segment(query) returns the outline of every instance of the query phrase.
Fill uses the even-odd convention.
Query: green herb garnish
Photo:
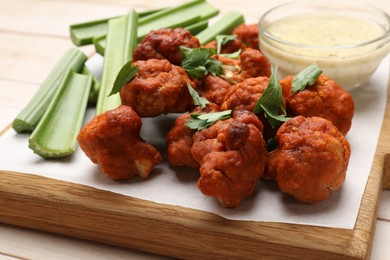
[[[292,93],[295,94],[296,92],[304,90],[305,88],[314,84],[323,71],[315,64],[314,63],[309,66],[297,74],[295,76],[292,82]]]
[[[285,122],[291,118],[286,117],[286,112],[283,103],[282,87],[279,82],[277,75],[277,67],[275,67],[272,72],[272,74],[270,77],[270,81],[267,87],[257,102],[253,111],[256,114],[264,111],[265,116],[270,124],[273,128],[279,124],[279,122]],[[282,112],[282,114],[279,113]]]
[[[232,53],[227,53],[219,54],[217,55],[222,56],[228,58],[237,59],[239,58],[241,53],[241,49],[238,50]]]
[[[219,55],[222,47],[222,46],[226,44],[230,41],[232,41],[236,40],[237,36],[238,35],[217,35],[216,38],[217,48],[217,52]]]
[[[206,105],[210,103],[206,98],[202,97],[200,97],[198,92],[192,88],[190,84],[187,81],[187,86],[190,94],[193,100],[195,105],[201,107],[201,109],[203,109],[207,106]]]
[[[131,66],[132,64],[132,60],[130,60],[121,68],[114,82],[113,87],[109,95],[110,96],[119,92],[124,85],[132,79],[136,75],[139,70],[139,68],[137,65],[133,66]]]
[[[219,60],[212,58],[210,58],[207,63],[206,66],[208,73],[214,76],[220,75],[224,73],[223,72],[222,64]]]
[[[275,138],[271,137],[273,138],[269,138],[266,143],[267,147],[267,151],[270,152],[274,150],[278,147],[278,143]]]
[[[230,41],[232,41],[236,40],[237,36],[238,35],[218,35],[217,37],[216,35],[217,49],[217,54],[221,56],[229,58],[238,59],[240,55],[241,51],[241,49],[236,51],[237,52],[230,53],[226,53],[220,54],[222,46],[226,44]]]
[[[204,129],[212,125],[218,121],[227,119],[231,117],[232,110],[224,110],[226,111],[208,113],[206,114],[190,114],[191,118],[187,120],[186,124],[185,125],[191,129],[197,130],[199,131]]]
[[[223,73],[222,62],[210,57],[215,54],[214,50],[207,48],[187,48],[183,46],[179,46],[183,55],[183,59],[181,65],[187,72],[191,77],[198,78],[208,74],[209,73],[214,76],[219,75]]]

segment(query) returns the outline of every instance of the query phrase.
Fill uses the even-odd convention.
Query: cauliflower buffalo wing
[[[145,61],[139,61],[132,63],[139,66],[139,70],[135,77],[130,81],[121,89],[120,94],[122,104],[130,106],[136,111],[139,116],[144,117],[153,117],[161,114],[185,112],[193,109],[194,106],[192,98],[188,90],[187,83],[194,87],[196,86],[189,78],[184,69],[178,66],[172,64],[167,60],[150,59]]]
[[[90,158],[92,162],[98,164],[104,173],[113,180],[125,180],[137,175],[143,178],[147,178],[155,165],[161,162],[162,158],[159,152],[151,145],[144,142],[139,135],[142,124],[141,119],[131,107],[121,105],[117,108],[98,115],[83,127],[78,136],[78,141],[82,150]]]
[[[256,183],[261,177],[264,171],[266,164],[266,145],[263,139],[262,132],[263,128],[262,124],[257,117],[253,113],[243,110],[238,110],[233,112],[232,118],[217,122],[210,127],[197,132],[193,136],[193,144],[191,150],[193,157],[200,165],[199,171],[201,176],[198,181],[198,186],[202,193],[206,195],[216,197],[224,207],[237,207],[241,201],[252,193]]]
[[[255,81],[261,82],[252,78],[263,77],[264,82],[260,83],[261,87],[265,81],[267,81],[265,87],[267,86],[269,81],[268,78],[271,74],[270,64],[260,51],[248,48],[241,53],[239,60],[216,55],[217,59],[222,62],[224,70],[224,74],[222,77],[209,75],[203,78],[198,84],[199,88],[198,90],[200,94],[211,102],[216,103],[219,107],[224,103],[226,96],[232,94],[233,90],[238,91],[244,85],[253,85]],[[254,102],[253,106],[257,101],[256,97],[250,97]],[[242,85],[235,86],[237,83]],[[248,80],[244,84],[244,80]],[[226,107],[221,110],[227,109]],[[238,96],[234,97],[238,99]]]
[[[259,49],[258,32],[258,24],[241,24],[233,30],[232,34],[237,35],[237,38],[241,40],[246,46],[255,49]]]
[[[200,167],[199,163],[194,159],[191,152],[191,148],[193,143],[192,137],[196,131],[191,129],[185,125],[188,119],[192,118],[188,112],[177,117],[174,125],[167,135],[166,139],[168,147],[168,153],[167,157],[168,161],[171,166],[186,166],[197,169]],[[218,112],[218,107],[216,104],[210,103],[202,110],[198,107],[191,113],[202,114],[200,113]]]
[[[250,48],[246,48],[240,55],[240,59],[229,58],[222,55],[215,55],[214,57],[220,61],[223,64],[224,74],[222,77],[232,84],[235,84],[243,81],[246,79],[263,76],[270,77],[271,73],[271,64],[263,54],[258,50]]]
[[[240,78],[238,81],[240,82],[248,78],[250,78],[262,76],[270,77],[271,75],[271,65],[267,58],[258,50],[257,49],[247,48],[241,53],[240,57],[241,65],[240,64],[241,69]]]
[[[219,106],[221,106],[227,93],[232,86],[229,82],[218,76],[214,76],[209,74],[204,77],[200,82],[199,80],[198,87],[199,85],[198,91],[201,96],[205,98],[209,101],[218,105]]]
[[[269,83],[269,77],[257,77],[255,78],[250,78],[232,86],[229,90],[224,97],[224,100],[221,106],[221,110],[234,109],[243,109],[249,111],[253,111],[254,108],[258,100],[261,96],[264,91],[267,87]]]
[[[267,169],[265,175],[275,179],[281,191],[285,192],[293,196],[299,201],[306,203],[315,203],[327,199],[331,192],[339,188],[344,182],[351,152],[349,144],[341,132],[328,120],[318,117],[312,117],[306,118],[302,116],[297,116],[284,123],[279,129],[275,138],[278,143],[278,147],[269,154],[269,159]]]
[[[351,127],[352,120],[354,113],[354,104],[352,96],[333,80],[324,75],[320,75],[315,84],[308,87],[304,90],[291,95],[287,99],[287,114],[290,116],[296,116],[301,115],[307,117],[318,116],[330,120],[345,136]],[[280,82],[283,85],[291,85],[294,76],[289,76]]]
[[[189,48],[196,48],[200,47],[200,43],[198,39],[191,34],[188,30],[182,28],[168,29],[160,29],[151,31],[133,51],[133,60],[135,61],[139,60],[158,59],[167,59],[172,63],[176,65],[180,65],[183,58],[179,46],[183,46]]]

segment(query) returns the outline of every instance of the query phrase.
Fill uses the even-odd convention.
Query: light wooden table
[[[138,10],[174,5],[184,1],[174,0],[136,0],[132,1],[120,0],[59,0],[55,1],[47,0],[0,0],[0,128],[7,126],[35,92],[39,85],[57,61],[68,47],[72,46],[69,36],[69,25],[73,23],[108,17],[126,13],[129,7],[133,7]],[[0,224],[0,259],[148,259],[163,258],[163,257],[141,252],[88,241],[65,237],[8,225]],[[375,235],[371,256],[372,259],[390,259],[390,195],[390,191],[385,191],[382,195]],[[243,12],[248,22],[255,22],[265,10],[287,0],[260,1],[255,4],[250,0],[231,1],[221,0],[210,0],[209,2],[220,8],[222,13],[232,10]],[[365,0],[380,7],[390,14],[390,0]],[[84,51],[89,54],[93,54],[93,48],[87,46]]]

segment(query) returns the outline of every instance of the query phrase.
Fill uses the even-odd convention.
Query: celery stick
[[[81,46],[86,45],[92,43],[92,38],[98,36],[103,35],[107,33],[108,23],[109,19],[115,19],[113,18],[106,18],[108,19],[104,19],[87,22],[86,23],[74,24],[70,26],[70,34],[72,42],[77,46]]]
[[[30,101],[16,117],[13,121],[12,126],[16,132],[33,131],[47,108],[55,93],[62,81],[65,73],[70,69],[72,69],[77,72],[81,70],[87,58],[85,54],[77,49],[73,48],[67,51],[59,61],[41,85]]]
[[[201,18],[197,13],[190,13],[184,16],[183,16],[179,13],[176,14],[178,15],[175,15],[164,17],[164,19],[158,20],[141,25],[138,28],[138,40],[141,41],[150,31],[161,28],[174,28],[183,27],[199,22]]]
[[[168,8],[145,17],[139,20],[138,40],[142,40],[143,37],[152,30],[162,28],[166,28],[185,27],[197,22],[208,19],[218,14],[219,10],[211,5],[205,0],[194,0],[174,7]],[[198,14],[199,18],[195,19]],[[192,18],[193,20],[189,19]]]
[[[168,8],[154,13],[145,17],[139,19],[139,25],[142,25],[150,23],[157,23],[163,20],[167,17],[171,17],[173,16],[177,17],[190,15],[195,13],[199,15],[201,20],[206,20],[217,15],[219,12],[219,10],[211,5],[205,0],[192,0],[194,1],[189,1],[183,4]],[[161,26],[155,28],[162,28]]]
[[[137,12],[138,13],[138,17],[141,18],[146,17],[144,16],[148,16],[159,11],[161,11],[167,8],[157,8],[159,9],[154,9],[148,10]]]
[[[100,36],[107,34],[108,26],[108,21],[112,19],[118,18],[120,16],[115,16],[117,17],[112,17],[108,18],[85,22],[81,23],[73,24],[70,27],[70,34],[72,42],[77,46],[82,46],[93,43],[93,39]],[[147,16],[159,11],[164,10],[162,9],[147,10],[149,11],[139,12],[138,14],[140,18]]]
[[[186,29],[192,33],[192,35],[196,35],[207,28],[208,26],[208,20],[203,20],[201,21],[200,21],[191,25],[184,27]]]
[[[233,30],[233,29],[239,25],[244,23],[245,22],[244,18],[242,14],[238,12],[230,12],[226,14],[220,19],[215,23],[211,25],[206,29],[197,35],[197,36],[199,40],[202,45],[206,44],[211,41],[214,40],[217,35],[226,34],[230,34]]]
[[[95,47],[96,52],[103,56],[104,56],[105,49],[106,43],[107,35],[100,35],[102,36],[94,37],[93,39],[93,43]]]
[[[123,66],[125,64],[132,59],[132,53],[137,43],[137,29],[138,16],[135,11],[131,10],[127,16],[123,16],[109,21],[109,27],[107,37],[107,45],[104,54],[105,58],[103,68],[102,81],[97,102],[96,113],[99,114],[105,111],[118,107],[121,102],[119,93],[109,96],[114,82],[118,73]]]
[[[77,73],[70,69],[56,93],[49,106],[38,125],[29,138],[29,148],[39,155],[44,158],[59,158],[68,156],[74,153],[77,143],[77,136],[82,125],[92,82],[92,75],[85,75]]]
[[[188,26],[183,27],[188,30],[193,34],[191,35],[195,35],[202,31],[208,27],[208,20],[204,20],[197,22]],[[106,43],[106,35],[102,35],[93,39],[93,42],[95,46],[95,50],[100,54],[103,56],[104,56],[104,52]]]
[[[138,24],[138,41],[141,41],[144,36],[152,30],[163,28],[172,28],[181,27],[188,28],[194,35],[199,32],[200,28],[206,28],[205,21],[212,17],[216,16],[219,12],[219,10],[211,5],[205,0],[193,0],[180,5],[164,9],[139,19]],[[106,44],[104,35],[94,37],[93,42],[98,53],[104,55],[104,49]]]
[[[96,104],[101,83],[100,82],[96,77],[86,66],[84,66],[82,72],[82,74],[89,76],[90,74],[92,78],[92,84],[88,100],[89,105],[90,104]]]

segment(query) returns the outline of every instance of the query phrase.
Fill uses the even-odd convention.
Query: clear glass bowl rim
[[[278,9],[288,6],[306,3],[313,4],[320,3],[324,3],[319,1],[311,0],[297,0],[284,3],[274,7],[269,10],[262,15],[259,20],[259,30],[260,38],[263,34],[268,38],[282,44],[300,48],[321,49],[350,49],[362,47],[372,44],[376,43],[390,36],[390,17],[388,13],[377,7],[368,3],[360,1],[349,1],[348,4],[356,4],[368,8],[382,16],[386,19],[386,23],[388,27],[387,31],[382,35],[374,39],[357,44],[351,45],[336,45],[325,46],[309,45],[287,41],[280,38],[268,32],[264,25],[264,22],[267,16],[268,15],[273,12],[278,11]],[[337,1],[332,1],[330,2],[344,3],[348,2],[341,0]]]

